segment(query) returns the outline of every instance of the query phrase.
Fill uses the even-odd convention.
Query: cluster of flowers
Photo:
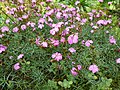
[[[84,16],[80,15],[76,8],[71,8],[66,5],[60,4],[61,8],[52,8],[53,3],[50,3],[53,0],[46,0],[46,2],[50,2],[49,6],[47,6],[44,8],[48,11],[42,15],[39,8],[37,8],[37,6],[36,0],[32,0],[32,4],[31,6],[34,13],[34,15],[29,11],[26,11],[27,6],[26,7],[23,1],[24,0],[17,0],[19,1],[19,5],[15,8],[13,8],[7,7],[7,14],[12,15],[15,19],[16,17],[16,23],[19,22],[24,22],[24,25],[23,23],[19,26],[15,26],[12,30],[12,32],[16,33],[20,31],[18,30],[23,30],[21,31],[27,30],[28,27],[31,27],[33,31],[38,30],[38,28],[41,33],[41,31],[45,26],[46,25],[50,27],[50,28],[48,31],[50,35],[51,36],[46,39],[44,38],[37,37],[35,42],[37,46],[40,46],[44,48],[50,48],[51,44],[53,47],[57,47],[61,44],[68,44],[72,46],[72,44],[77,44],[79,40],[79,28],[77,28],[81,26],[76,25],[76,23],[80,23],[80,25],[84,25],[90,19],[92,22],[93,18],[98,18],[102,16],[103,15],[107,17],[107,15],[101,10],[100,10],[97,12],[96,10],[92,10],[92,12],[88,13],[89,17],[88,19],[83,17]],[[112,23],[112,22],[111,18],[110,20],[98,20],[97,22],[93,23],[91,22],[90,24],[94,30],[91,30],[91,34],[95,32],[93,31],[102,26],[105,26]],[[58,62],[64,58],[66,56],[62,56],[62,54],[58,52],[54,52],[51,57]],[[77,65],[77,66],[72,68],[71,71],[72,75],[76,76],[78,73],[78,71],[82,69],[82,67],[81,65]],[[82,45],[83,45],[89,48],[94,42],[91,40],[82,40]],[[94,64],[93,64],[89,66],[89,70],[95,73],[99,71],[98,66]],[[0,29],[2,33],[1,38],[4,36],[3,32],[10,32],[9,27],[5,26],[4,26]],[[109,41],[112,44],[116,44],[116,41],[114,37],[112,36],[110,36]],[[0,45],[0,53],[1,53],[7,49],[7,47],[2,45]],[[16,70],[20,69],[20,63],[16,63],[14,66],[15,71]],[[69,53],[74,53],[77,51],[72,47],[71,46],[68,50],[71,52]],[[29,18],[31,17],[37,17],[38,19],[38,21],[36,22]],[[17,59],[21,59],[24,55],[25,54],[20,54]],[[40,5],[44,7],[45,2],[40,2],[38,5]],[[6,24],[10,24],[10,20],[6,20]],[[115,61],[118,63],[120,63],[120,59],[119,58]],[[58,21],[56,24],[54,21],[54,19]],[[103,2],[103,0],[99,0],[99,2]],[[25,11],[27,12],[25,13],[24,13]],[[75,2],[78,3],[80,2]],[[20,15],[18,14],[21,13]],[[110,15],[109,17],[111,17]],[[14,21],[13,23],[15,23]],[[44,36],[44,33],[43,34]]]

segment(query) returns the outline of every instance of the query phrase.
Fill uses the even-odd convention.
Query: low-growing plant
[[[120,57],[119,58],[120,52],[120,35],[119,28],[120,24],[118,15],[112,15],[107,8],[105,10],[103,5],[102,7],[103,0],[96,0],[97,4],[96,7],[89,7],[89,10],[86,10],[86,12],[80,10],[81,6],[80,5],[82,1],[84,9],[86,2],[83,0],[74,2],[73,6],[66,5],[55,1],[49,0],[44,1],[40,0],[19,0],[17,1],[10,1],[0,2],[1,7],[0,10],[1,15],[0,18],[0,57],[0,89],[5,90],[11,89],[22,90],[26,89],[31,90],[76,90],[103,90],[120,89],[120,83],[119,79],[120,77],[119,73],[120,73],[119,69]],[[108,4],[109,7],[109,4],[114,6],[114,3],[110,2]]]

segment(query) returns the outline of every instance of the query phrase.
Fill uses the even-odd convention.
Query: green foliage
[[[71,81],[67,81],[65,78],[62,83],[60,80],[58,83],[61,87],[67,88],[71,88],[69,87],[74,83]]]
[[[10,23],[9,28],[10,28],[10,32],[5,32],[3,38],[0,38],[0,44],[2,44],[8,46],[7,51],[3,52],[0,56],[0,90],[119,90],[120,88],[120,65],[115,63],[115,59],[119,57],[120,56],[120,52],[116,51],[116,50],[120,49],[120,29],[118,25],[119,21],[118,20],[119,16],[111,12],[107,9],[114,10],[118,10],[116,5],[118,2],[118,0],[103,0],[106,1],[104,3],[100,3],[96,0],[80,0],[80,5],[79,3],[77,7],[74,4],[76,0],[55,0],[55,2],[49,6],[52,8],[57,8],[61,9],[61,8],[58,3],[58,2],[62,2],[63,3],[68,4],[68,7],[76,7],[80,8],[80,10],[81,18],[85,18],[89,21],[84,25],[79,25],[79,22],[75,22],[77,26],[83,30],[79,34],[79,41],[77,44],[73,45],[66,44],[64,45],[60,45],[59,47],[55,47],[51,46],[47,48],[40,47],[35,44],[35,39],[39,36],[42,42],[47,39],[45,38],[49,38],[54,37],[50,35],[49,31],[51,28],[47,26],[49,25],[44,25],[45,27],[41,30],[38,28],[33,32],[31,28],[28,28],[24,31],[20,31],[16,33],[13,33],[12,30],[14,27],[18,25],[18,27],[23,24],[27,22],[28,21],[22,22],[17,22],[17,24],[12,24],[12,21],[13,17],[10,18],[7,16],[1,11],[0,12],[0,28],[5,25],[5,21],[6,19],[10,19]],[[102,10],[104,13],[109,15],[114,14],[110,19],[112,20],[112,24],[110,24],[107,26],[100,27],[99,29],[95,30],[95,33],[93,33],[89,32],[93,29],[90,25],[91,21],[87,19],[89,18],[88,13],[95,9],[97,14],[99,10]],[[55,61],[51,59],[51,55],[56,52],[62,52],[63,58],[63,60],[59,62]],[[73,76],[71,73],[71,68],[79,64],[82,65],[82,70],[76,72],[79,74],[77,76]],[[94,74],[90,71],[88,69],[89,66],[94,63],[95,63],[97,64],[99,68],[99,72]],[[93,40],[94,43],[88,48],[83,45],[82,45],[81,41],[84,40],[89,40],[87,39]],[[46,3],[45,2],[45,6],[40,6],[39,3],[37,7],[41,9],[40,13],[43,15],[48,11],[44,9],[50,4]],[[116,37],[117,43],[116,45],[111,45],[109,42],[109,36],[111,36],[112,35]],[[100,18],[94,18],[92,22],[97,26],[95,22],[99,20],[106,20],[110,18],[104,16],[102,14]],[[16,63],[19,62],[21,67],[19,71],[15,71],[13,67],[15,63]],[[36,23],[38,23],[36,21],[40,18],[36,17],[36,19],[31,9],[31,12],[33,15],[30,19],[32,21]],[[76,53],[71,53],[67,50],[71,47],[73,47],[76,49]],[[24,53],[24,58],[23,58],[19,60],[18,61],[17,56],[22,53]],[[50,17],[52,17],[54,23],[56,23],[60,21],[56,19],[54,15]],[[112,1],[113,2],[112,6],[107,4],[108,1]],[[2,4],[2,10],[5,10],[3,3],[0,3],[1,6]],[[106,30],[109,31],[109,34],[106,34]],[[71,29],[71,33],[76,31]],[[70,57],[70,59],[67,58],[68,54]],[[10,7],[14,7],[11,3]],[[13,56],[12,60],[9,56]],[[77,62],[73,65],[72,62]],[[3,33],[1,32],[0,32],[1,35]],[[59,36],[58,34],[56,37]]]

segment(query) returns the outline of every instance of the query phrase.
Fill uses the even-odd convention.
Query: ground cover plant
[[[15,0],[7,1],[0,1],[0,74],[0,89],[3,90],[49,90],[119,90],[120,88],[120,42],[120,19],[119,14],[118,1],[113,1],[111,0],[106,2],[105,0],[95,0],[95,3],[91,3],[91,0],[86,3],[87,0],[74,1],[70,3],[66,1],[48,0],[21,0],[13,1]]]

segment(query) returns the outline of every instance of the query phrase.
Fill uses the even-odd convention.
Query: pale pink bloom
[[[0,38],[1,38],[6,35],[2,34],[1,33]]]
[[[81,2],[79,1],[77,1],[76,0],[75,5],[77,5]]]
[[[43,24],[40,24],[39,23],[38,28],[42,29],[44,26]]]
[[[69,34],[69,28],[67,27],[66,29],[62,31],[62,35],[65,36],[67,34]]]
[[[48,47],[48,43],[47,42],[43,42],[41,43],[42,47]]]
[[[98,66],[97,66],[94,64],[89,66],[89,70],[93,72],[91,73],[95,73],[99,71]]]
[[[37,37],[35,42],[37,46],[38,45],[39,47],[40,43],[39,40],[40,40],[39,36],[38,39]]]
[[[108,2],[109,5],[113,3],[112,2]]]
[[[102,15],[99,13],[95,16],[98,18]]]
[[[53,20],[49,17],[48,16],[48,21],[51,22],[53,22]]]
[[[117,60],[116,58],[116,63],[120,63],[120,58],[118,58]]]
[[[112,36],[109,37],[109,42],[112,44],[116,44],[116,41],[114,37]]]
[[[98,0],[99,2],[103,2],[103,0]]]
[[[110,33],[108,32],[110,31],[106,31],[106,34]]]
[[[86,44],[85,43],[85,40],[82,40],[82,45]]]
[[[81,65],[77,65],[77,69],[80,70],[81,70],[82,66]]]
[[[56,33],[54,29],[52,29],[51,31],[50,29],[50,34],[52,35],[56,35],[54,34]]]
[[[31,22],[30,25],[31,27],[35,27],[35,23]]]
[[[93,17],[94,14],[91,12],[90,12],[87,14],[91,17]]]
[[[33,31],[37,30],[35,29],[37,28],[33,28]]]
[[[21,28],[23,31],[27,28],[26,25],[21,25]]]
[[[21,59],[24,55],[25,54],[20,54],[17,58],[17,59]]]
[[[93,17],[89,17],[89,18],[92,22],[93,18]]]
[[[57,28],[56,26],[54,29],[55,32],[58,32],[59,30],[58,26]]]
[[[74,66],[71,71],[71,73],[73,76],[77,76],[78,74],[77,70]]]
[[[90,45],[94,42],[92,40],[88,40],[85,42],[85,46],[90,47]]]
[[[36,0],[32,0],[32,3],[36,3]]]
[[[72,53],[76,52],[76,50],[75,49],[71,47],[72,48],[67,49]]]
[[[64,43],[65,41],[65,37],[61,37],[61,38],[60,42]]]
[[[76,20],[80,21],[81,20],[80,17],[76,17]]]
[[[52,53],[52,58],[57,61],[63,60],[62,59],[62,54],[57,52],[53,54]]]
[[[6,24],[9,24],[10,20],[8,18],[6,21]]]
[[[44,2],[40,2],[40,5],[44,5],[46,3]]]
[[[13,57],[14,56],[9,56],[9,59],[12,59]]]
[[[52,42],[51,42],[54,46],[58,46],[59,44],[59,40],[55,40],[51,39]]]
[[[87,21],[86,17],[85,19],[84,17],[81,21],[81,24],[84,25]]]
[[[10,30],[9,29],[7,26],[3,26],[1,29],[1,32],[5,32]]]
[[[94,33],[94,30],[89,31],[92,33]]]
[[[104,22],[104,20],[101,20],[97,21],[97,23],[98,25],[102,25]]]
[[[57,12],[56,16],[58,20],[59,18],[60,20],[62,13],[61,12]]]
[[[96,13],[96,10],[92,10],[92,13]]]
[[[78,42],[78,33],[77,33],[70,35],[68,38],[68,42],[69,44],[73,44]]]
[[[4,52],[7,48],[7,47],[2,45],[1,43],[0,46],[0,53]]]
[[[13,32],[18,32],[19,28],[18,27],[14,27],[16,28],[13,28]]]
[[[75,63],[76,62],[72,62],[73,66]]]
[[[27,26],[30,26],[31,24],[30,20],[28,23],[27,21]]]
[[[65,19],[69,18],[67,17],[69,16],[65,13],[63,13],[64,20]]]
[[[24,19],[27,19],[28,17],[28,15],[22,15],[23,20]]]
[[[22,4],[23,2],[24,4],[23,0],[18,0],[18,2]]]
[[[90,26],[93,26],[95,24],[91,23]]]
[[[52,0],[46,0],[46,2],[52,2]]]
[[[23,20],[20,16],[18,19],[17,17],[18,21],[22,21]]]
[[[15,71],[16,70],[19,70],[20,68],[19,64],[20,66],[20,63],[16,63],[14,66]]]
[[[38,23],[42,23],[42,25],[45,21],[45,19],[44,18],[40,18],[38,22]]]
[[[81,70],[82,66],[81,65],[77,65],[76,69],[75,67],[72,68],[71,73],[73,76],[79,75],[78,74],[78,70]],[[74,62],[71,63],[76,64]]]
[[[99,27],[95,26],[92,26],[93,29],[97,29]]]

